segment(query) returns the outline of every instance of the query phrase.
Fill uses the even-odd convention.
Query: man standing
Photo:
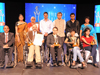
[[[45,51],[46,41],[48,34],[50,34],[52,31],[53,26],[52,21],[48,19],[48,13],[46,12],[44,12],[44,19],[40,21],[40,30],[42,33],[43,35],[44,33],[44,49]]]
[[[53,29],[53,34],[50,34],[47,38],[47,45],[50,49],[50,52],[53,59],[53,63],[55,67],[56,66],[58,62],[58,65],[61,65],[62,57],[61,59],[61,54],[63,50],[62,49],[62,42],[60,36],[57,35],[58,29],[59,28],[55,27]],[[56,63],[55,53],[57,50],[57,61]],[[55,40],[55,38],[57,42],[58,40],[58,45],[56,47],[54,43],[56,43]],[[56,39],[57,38],[59,39]]]
[[[57,27],[58,29],[58,31],[57,36],[58,34],[61,38],[62,43],[64,43],[65,32],[64,34],[64,32],[66,27],[66,23],[65,20],[61,19],[62,17],[62,13],[60,12],[58,12],[57,15],[58,20],[57,18],[53,23],[54,27]]]
[[[70,15],[71,20],[67,21],[66,26],[66,34],[65,34],[67,38],[67,33],[70,32],[71,29],[75,29],[76,33],[78,33],[79,35],[80,29],[79,21],[77,20],[75,20],[75,15],[76,14],[72,13]]]
[[[9,28],[6,24],[4,27],[4,33],[1,33],[0,36],[0,66],[3,66],[5,61],[5,49],[8,49],[8,55],[9,59],[7,65],[7,66],[11,66],[12,64],[12,54],[14,49],[14,45],[13,47],[15,41],[14,36],[14,34],[10,32],[9,33]]]

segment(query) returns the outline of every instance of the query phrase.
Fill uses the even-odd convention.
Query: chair
[[[47,52],[48,55],[46,56],[48,57],[47,60],[48,61],[47,66],[53,66],[52,62],[52,58],[49,47],[46,52]],[[64,53],[63,51],[61,55],[62,59],[62,66],[66,66],[64,62]],[[57,60],[57,52],[55,52],[55,57]]]
[[[13,58],[12,56],[12,64],[9,66],[7,65],[9,57],[8,59],[8,48],[6,48],[4,49],[5,53],[5,67],[3,66],[1,66],[5,68],[14,67],[12,68],[16,67],[17,63],[17,56],[16,47],[14,45],[14,50],[12,54]]]
[[[81,67],[83,66],[78,64],[74,67],[71,65],[73,61],[73,55],[72,48],[69,48],[67,44],[68,53],[67,56],[66,65],[71,68],[76,68]],[[80,51],[83,58],[84,60],[85,58],[85,51],[83,47],[82,48],[82,44],[81,42],[81,47]]]
[[[27,68],[28,67],[27,63],[28,59],[28,55],[29,51],[27,43],[25,43],[25,45],[23,49],[23,57],[24,61],[23,64],[24,62],[24,67]],[[43,67],[43,61],[44,55],[43,46],[40,46],[40,50],[41,58],[41,64],[42,62],[41,67]]]

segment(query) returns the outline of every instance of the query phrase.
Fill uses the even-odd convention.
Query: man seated
[[[0,66],[3,66],[5,61],[5,49],[8,49],[8,57],[9,59],[7,64],[9,67],[12,63],[12,54],[14,49],[14,45],[13,47],[15,41],[14,38],[14,34],[10,32],[9,33],[9,28],[6,24],[4,27],[4,33],[1,33],[0,36]]]
[[[55,27],[53,29],[53,34],[50,34],[47,38],[47,46],[50,48],[50,52],[53,59],[53,65],[56,66],[58,65],[56,64],[61,65],[62,57],[61,59],[61,54],[63,50],[62,49],[62,45],[61,38],[57,35],[58,29],[59,28]],[[55,51],[57,51],[57,62],[55,56],[55,55]],[[57,38],[58,38],[58,40],[56,39],[56,42],[55,42],[55,38]],[[57,45],[53,43],[57,43],[59,43]]]
[[[34,37],[38,34],[43,34],[41,32],[37,31],[37,26],[34,24],[32,27],[32,31],[29,31],[27,37],[28,35],[27,42],[31,44],[30,45],[28,48],[29,48],[28,60],[27,64],[32,66],[33,59],[34,57],[34,53],[35,55],[36,58],[35,58],[37,66],[41,66],[41,58],[40,51],[40,47],[41,46],[32,44],[34,43],[34,39],[37,39]],[[43,41],[42,40],[42,42],[43,42]]]

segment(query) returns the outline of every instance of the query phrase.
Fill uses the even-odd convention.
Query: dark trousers
[[[91,45],[93,46],[84,47],[85,49],[90,51],[91,53],[92,58],[93,56],[93,63],[97,63],[96,60],[96,56],[97,52],[96,51],[97,45]]]
[[[6,49],[3,49],[1,46],[0,48],[0,62],[4,62],[5,60],[5,53]],[[8,58],[9,58],[8,62],[12,62],[12,55],[14,48],[12,47],[8,49]]]
[[[62,52],[62,48],[56,47],[52,48],[51,46],[50,48],[50,52],[53,59],[53,61],[56,61],[55,54],[56,51],[57,53],[57,62],[62,61],[62,57],[61,56]],[[54,62],[53,62],[53,63],[54,63]]]
[[[46,44],[47,36],[44,36],[44,41],[43,45],[44,47],[44,51],[46,48]]]

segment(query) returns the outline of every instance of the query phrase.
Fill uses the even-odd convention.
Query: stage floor
[[[0,75],[100,75],[100,61],[99,64],[99,68],[97,68],[93,66],[90,64],[87,65],[87,68],[83,69],[77,68],[79,69],[70,69],[70,68],[66,66],[67,67],[47,67],[44,63],[44,67],[42,69],[38,69],[32,68],[24,69],[24,67],[23,63],[18,63],[18,65],[14,68],[12,68],[0,69]],[[100,58],[100,50],[99,52],[99,60]],[[99,45],[99,51],[100,49],[100,43]]]

